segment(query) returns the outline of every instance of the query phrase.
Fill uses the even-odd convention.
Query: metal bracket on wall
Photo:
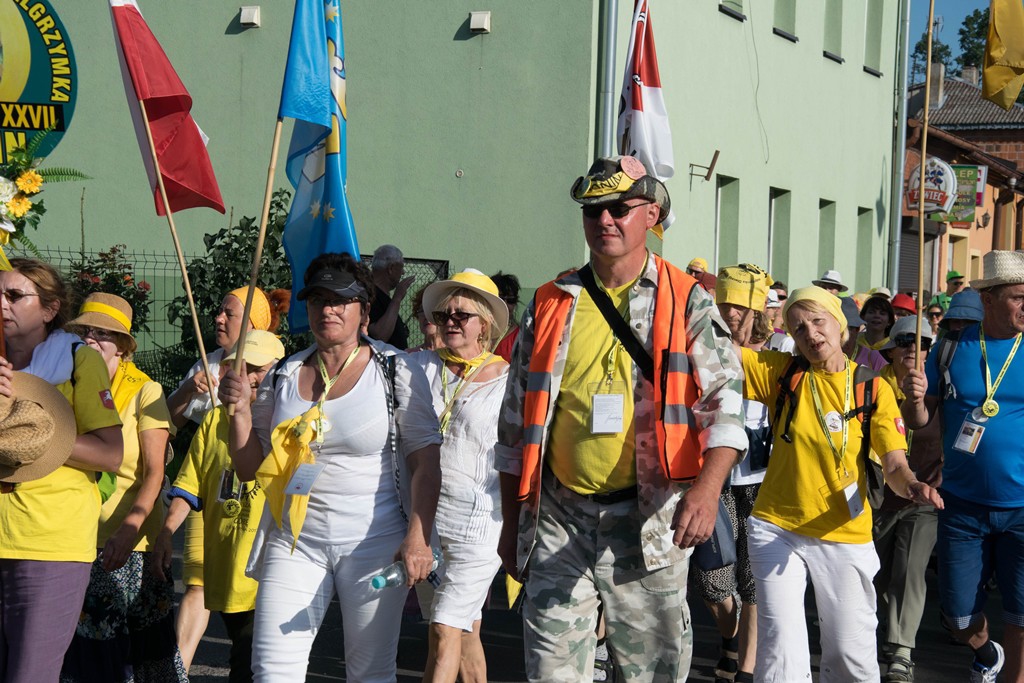
[[[690,176],[702,177],[709,182],[712,176],[721,151],[716,149],[714,153],[713,157],[709,166],[706,166],[693,163],[689,164],[690,172]],[[706,174],[694,173],[693,168],[702,169],[706,169]]]

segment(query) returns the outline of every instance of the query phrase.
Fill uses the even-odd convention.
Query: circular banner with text
[[[75,106],[78,84],[78,76],[71,44],[63,24],[47,0],[0,0],[0,163],[6,163],[8,151],[27,143],[36,132],[52,128],[52,132],[36,152],[36,156],[45,156],[58,144],[70,123]]]

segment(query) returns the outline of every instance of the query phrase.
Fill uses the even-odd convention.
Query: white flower
[[[8,220],[6,216],[6,211],[0,213],[0,229],[10,233],[14,233],[16,229],[13,223]]]
[[[5,204],[17,194],[18,190],[14,182],[6,178],[0,177],[0,204]]]

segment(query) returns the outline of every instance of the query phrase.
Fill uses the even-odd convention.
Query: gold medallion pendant
[[[999,411],[999,406],[997,402],[992,399],[987,399],[982,405],[982,411],[984,415],[991,418],[997,415]]]
[[[223,502],[223,511],[225,516],[233,518],[239,515],[242,507],[240,501],[236,499],[228,499]]]

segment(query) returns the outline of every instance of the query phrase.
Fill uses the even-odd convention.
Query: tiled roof
[[[929,122],[930,126],[951,130],[1007,129],[1024,128],[1024,106],[1015,103],[1008,112],[982,97],[981,87],[957,78],[948,77],[944,81],[943,90],[944,98],[941,106],[929,108]],[[912,101],[916,105],[915,118],[921,118],[923,83],[911,86],[910,91]]]

